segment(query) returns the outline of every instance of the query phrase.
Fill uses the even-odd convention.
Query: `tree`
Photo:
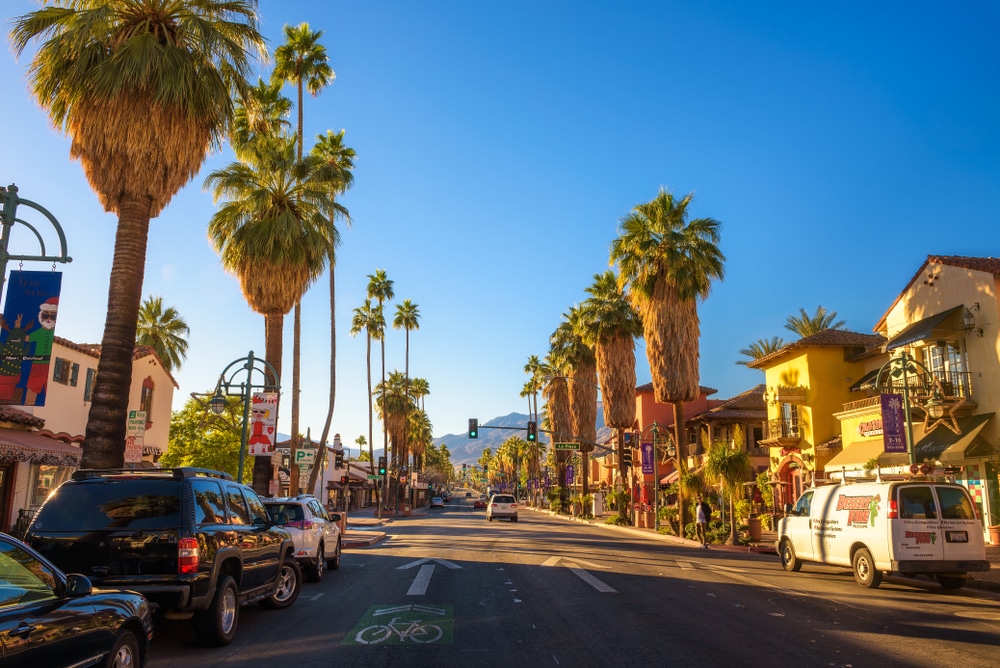
[[[12,46],[19,56],[33,40],[39,42],[28,70],[29,87],[56,127],[70,135],[70,157],[79,159],[89,182],[106,211],[119,215],[101,351],[80,466],[104,468],[123,466],[127,411],[150,218],[158,216],[179,189],[197,174],[209,150],[221,144],[233,115],[232,91],[245,90],[254,54],[265,55],[265,43],[257,28],[257,0],[134,0],[128,3],[99,0],[53,0],[49,5],[15,19],[11,31]]]
[[[353,184],[353,174],[355,150],[344,145],[344,130],[337,133],[328,130],[326,135],[318,135],[316,144],[312,150],[313,154],[320,162],[320,168],[317,177],[322,183],[326,183],[330,189],[331,195],[335,198],[347,191]],[[333,225],[334,253],[328,259],[330,312],[330,382],[328,410],[320,441],[325,443],[329,436],[334,412],[336,395],[336,303],[335,280],[336,250],[340,245],[340,236],[337,228]],[[351,221],[349,212],[334,200],[334,208],[326,214],[332,223],[338,216],[342,218],[350,225]],[[313,467],[309,483],[309,489],[315,489],[318,476],[318,467]]]
[[[375,461],[373,450],[373,404],[372,399],[373,395],[371,373],[371,339],[381,339],[385,324],[380,312],[373,308],[370,299],[366,299],[362,306],[354,309],[350,334],[354,337],[362,331],[366,333],[367,392],[368,400],[369,422],[368,446],[369,461]],[[376,499],[377,503],[380,496],[379,486],[376,484]]]
[[[366,452],[364,448],[368,443],[364,435],[360,435],[355,439],[355,443],[359,446],[359,452],[358,461],[364,461],[368,462],[372,461],[372,456],[370,452]]]
[[[836,321],[837,311],[827,312],[823,306],[818,306],[815,314],[811,317],[804,309],[800,307],[798,316],[789,315],[785,324],[785,328],[796,333],[803,338],[813,335],[827,329],[842,329],[846,324],[844,320]]]
[[[597,378],[595,357],[593,348],[585,342],[582,335],[582,309],[578,306],[574,306],[563,316],[564,320],[557,328],[552,338],[560,349],[570,372],[571,381],[568,387],[574,434],[579,442],[583,465],[582,486],[584,494],[589,494],[589,454],[593,449],[596,438]]]
[[[150,295],[143,303],[139,312],[136,337],[136,345],[147,346],[154,350],[169,373],[178,370],[186,356],[188,345],[186,336],[191,332],[186,322],[173,307],[164,308],[162,297]]]
[[[710,446],[705,463],[704,472],[707,483],[721,487],[724,497],[728,497],[730,504],[730,533],[729,544],[736,544],[736,525],[734,507],[735,499],[743,494],[743,483],[753,480],[753,469],[747,451],[741,447],[744,438],[742,427],[737,425],[734,431],[733,440],[737,447],[731,447],[725,441],[717,441]],[[707,431],[703,438],[707,440]]]
[[[409,355],[410,331],[419,329],[419,321],[420,315],[417,305],[407,299],[397,306],[393,324],[394,329],[404,329],[406,342],[405,351],[405,395],[410,398]],[[404,430],[402,444],[402,458],[405,466],[409,456],[409,443],[408,430]],[[408,415],[410,404],[408,400],[407,405],[407,415],[404,415],[404,422],[408,423]]]
[[[394,297],[393,286],[393,281],[388,279],[385,271],[380,269],[373,274],[368,276],[369,281],[367,291],[367,295],[370,300],[375,300],[378,304],[377,308],[378,316],[383,322],[383,326],[380,331],[381,355],[381,382],[385,384],[385,371],[384,308],[384,302],[390,300]],[[387,427],[383,422],[383,448],[388,456],[388,436]],[[393,459],[397,455],[394,450]]]
[[[266,82],[259,77],[257,85],[245,91],[234,111],[234,118],[230,135],[230,142],[238,159],[243,160],[250,159],[258,143],[282,136],[289,127],[287,117],[291,109],[291,101],[281,94],[282,82]]]
[[[236,478],[238,472],[239,456],[241,448],[241,433],[243,402],[240,397],[226,397],[226,409],[218,416],[202,402],[194,398],[188,399],[181,410],[172,412],[168,450],[160,459],[159,464],[164,467],[194,466],[226,472]]]
[[[314,175],[319,166],[316,159],[308,155],[301,161],[296,158],[295,138],[283,137],[272,141],[258,142],[247,153],[246,161],[233,163],[208,175],[204,185],[212,191],[216,201],[225,200],[209,221],[208,234],[226,269],[237,277],[249,306],[265,318],[265,358],[278,375],[273,384],[280,382],[282,364],[282,333],[284,316],[294,307],[310,284],[322,273],[336,241],[323,214],[331,207],[330,192]],[[254,489],[266,494],[272,469],[268,459],[261,457],[255,462]]]
[[[424,398],[430,394],[429,384],[427,380],[422,378],[410,378],[410,392],[419,403],[421,410],[425,410]]]
[[[570,405],[567,375],[561,372],[565,370],[565,362],[561,350],[550,337],[550,351],[545,362],[553,372],[543,389],[552,437],[554,441],[573,436],[573,420]],[[553,451],[560,491],[560,502],[564,508],[567,500],[566,476],[567,451]]]
[[[275,50],[275,67],[271,80],[292,82],[297,88],[297,140],[298,160],[302,160],[304,140],[303,109],[303,87],[307,86],[312,96],[317,96],[322,89],[334,81],[335,75],[328,63],[325,47],[318,43],[323,31],[310,31],[308,23],[302,23],[298,27],[284,26],[285,42]],[[294,305],[293,326],[293,364],[291,420],[293,458],[298,447],[299,419],[299,402],[301,383],[300,371],[301,357],[301,294]],[[291,474],[291,488],[296,491],[298,485],[298,468],[293,466]],[[331,262],[335,254],[331,248],[330,256]],[[328,224],[333,225],[332,217]]]
[[[621,222],[621,234],[612,243],[610,260],[620,268],[619,281],[641,318],[656,402],[673,404],[678,469],[687,449],[683,404],[699,397],[699,321],[697,313],[697,300],[707,298],[713,280],[724,278],[724,257],[719,248],[721,223],[711,218],[700,218],[688,221],[688,207],[693,199],[693,193],[679,200],[662,188],[659,195],[648,203],[637,205]],[[678,494],[678,514],[682,532],[684,521],[683,492]]]
[[[407,428],[409,443],[413,453],[413,469],[418,471],[423,469],[423,460],[426,449],[433,444],[433,428],[427,413],[421,409],[411,409],[408,415]]]
[[[769,339],[759,339],[755,342],[751,343],[748,347],[740,350],[740,354],[748,358],[744,360],[738,360],[736,364],[746,366],[751,362],[758,360],[784,347],[784,340],[776,336]]]
[[[626,298],[613,271],[608,270],[603,273],[594,275],[594,283],[586,289],[590,296],[581,306],[580,333],[584,341],[594,349],[597,372],[601,385],[605,419],[606,423],[616,430],[617,459],[621,463],[624,444],[624,431],[632,427],[636,419],[636,385],[635,338],[642,335],[642,323],[634,309]],[[623,480],[626,473],[622,468],[621,473]]]
[[[376,387],[374,392],[375,404],[380,418],[386,427],[394,452],[398,451],[397,444],[401,442],[406,429],[408,412],[411,405],[411,398],[407,395],[405,390],[406,380],[405,375],[394,369],[390,374],[387,380]],[[402,462],[394,461],[396,472],[403,466]]]

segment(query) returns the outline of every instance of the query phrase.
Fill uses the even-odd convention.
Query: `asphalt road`
[[[1000,596],[991,592],[965,590],[946,592],[930,581],[888,578],[877,591],[859,588],[849,570],[806,565],[800,573],[784,573],[775,557],[678,546],[522,509],[519,522],[486,521],[484,510],[473,511],[471,500],[458,493],[448,507],[425,516],[397,520],[385,527],[389,537],[373,548],[345,552],[340,571],[328,572],[322,583],[306,583],[296,604],[286,611],[266,611],[254,605],[242,608],[236,640],[224,649],[197,647],[189,623],[158,619],[149,668],[317,666],[474,666],[478,667],[595,666],[891,666],[996,666],[1000,632]]]

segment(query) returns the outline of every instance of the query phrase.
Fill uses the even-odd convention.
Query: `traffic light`
[[[380,456],[378,460],[378,475],[383,476],[386,474],[386,456]]]
[[[343,468],[344,460],[344,454],[342,450],[335,450],[335,468],[339,469]]]
[[[622,454],[622,462],[623,467],[627,468],[632,466],[632,451],[631,447],[623,447]]]
[[[527,424],[527,440],[530,442],[535,442],[537,439],[537,424],[533,421],[529,421]]]
[[[469,420],[468,439],[478,439],[478,419],[473,418]]]
[[[345,486],[347,486],[349,481],[349,479],[347,475],[342,475],[341,478],[341,484]]]

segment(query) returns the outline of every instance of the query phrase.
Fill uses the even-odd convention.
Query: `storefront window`
[[[70,469],[54,465],[34,464],[31,469],[30,506],[37,507],[43,503],[51,491],[68,478]]]

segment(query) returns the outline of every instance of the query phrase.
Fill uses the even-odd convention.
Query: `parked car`
[[[319,582],[322,578],[325,569],[338,570],[340,565],[342,542],[341,532],[337,523],[314,495],[300,495],[293,498],[264,499],[264,504],[271,516],[283,513],[288,521],[280,526],[289,531],[295,545],[295,556],[310,581]]]
[[[141,668],[145,663],[153,631],[150,605],[143,596],[134,592],[94,589],[89,579],[81,574],[65,574],[38,553],[13,537],[0,533],[0,663],[6,668],[50,668],[99,665],[114,668]]]
[[[487,502],[485,498],[480,498],[475,500],[473,505],[474,509],[485,509],[487,506]]]
[[[513,495],[505,494],[494,494],[489,501],[486,510],[487,520],[491,521],[496,518],[507,517],[511,522],[516,522],[518,518],[516,501]]]
[[[466,492],[465,495],[466,498],[470,498],[472,497],[472,493],[470,492]]]
[[[274,610],[293,605],[301,590],[302,572],[295,558],[295,545],[288,531],[278,526],[283,518],[270,518],[261,500],[250,487],[234,482],[229,474],[203,469],[184,467],[169,469],[78,470],[46,499],[30,524],[24,541],[64,571],[84,574],[98,587],[129,589],[145,595],[158,613],[168,613],[174,618],[192,617],[197,639],[203,644],[219,646],[230,644],[236,633],[240,605],[255,602]]]
[[[784,570],[799,571],[804,561],[851,567],[858,584],[866,588],[878,588],[884,572],[912,575],[920,574],[933,576],[944,589],[959,589],[966,583],[968,571],[989,571],[990,563],[986,556],[981,520],[967,490],[959,484],[916,480],[903,482],[865,482],[831,485],[805,490],[794,506],[786,503],[786,516],[779,521],[776,545]]]
[[[444,508],[444,502],[442,497],[435,496],[431,499],[429,508]]]

